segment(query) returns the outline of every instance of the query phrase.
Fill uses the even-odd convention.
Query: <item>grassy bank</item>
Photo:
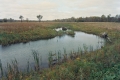
[[[107,32],[112,41],[112,43],[109,43],[109,42],[100,50],[90,52],[86,52],[82,55],[80,55],[74,60],[69,59],[68,61],[59,66],[59,65],[43,71],[42,74],[37,74],[27,78],[26,79],[30,80],[37,79],[37,78],[41,80],[51,80],[49,79],[56,80],[119,80],[120,78],[120,59],[120,27],[120,23],[71,23],[69,24],[73,26],[71,28],[78,31],[83,31],[89,33],[97,34],[98,35],[103,32]]]
[[[58,32],[54,30],[56,28],[65,26],[68,24],[64,25],[66,24],[61,25],[58,23],[54,23],[50,22],[52,23],[48,23],[40,22],[42,23],[34,22],[29,23],[25,22],[26,23],[0,23],[0,44],[2,45],[6,45],[18,43],[23,42],[25,43],[31,41],[43,39],[48,39],[52,38],[56,36],[61,36],[65,34],[72,35],[74,35],[74,32],[72,31],[68,31],[66,32],[62,31],[58,31]]]
[[[100,50],[88,52],[87,51],[83,53],[84,52],[79,52],[80,55],[77,56],[73,59],[70,58],[66,60],[60,65],[59,64],[48,69],[47,69],[40,71],[35,71],[31,72],[24,74],[26,73],[19,73],[16,78],[12,76],[11,80],[13,79],[14,80],[18,79],[19,80],[119,80],[120,78],[120,58],[120,23],[51,23],[51,25],[46,25],[47,29],[52,29],[56,27],[65,26],[73,30],[81,31],[94,34],[99,35],[103,32],[107,32],[108,34],[108,35],[112,41],[112,44],[111,42],[107,42],[107,44]],[[73,56],[74,55],[79,53],[78,52],[74,52]],[[1,80],[5,80],[4,78]],[[29,33],[31,31],[30,29]],[[47,27],[48,26],[50,27]]]

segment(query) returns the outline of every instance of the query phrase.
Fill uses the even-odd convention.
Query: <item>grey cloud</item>
[[[53,0],[34,0],[36,1],[31,0],[26,0],[27,3],[21,4],[20,5],[18,0],[0,0],[0,3],[3,3],[1,4],[0,5],[0,12],[1,12],[0,14],[1,18],[5,18],[6,17],[10,18],[11,17],[17,19],[19,19],[19,16],[22,15],[24,16],[24,20],[26,18],[32,19],[36,19],[37,21],[36,15],[40,14],[43,15],[43,19],[45,20],[50,19],[48,20],[53,19],[57,19],[68,18],[74,16],[74,17],[87,16],[99,16],[103,14],[108,15],[106,14],[111,14],[115,15],[116,14],[120,14],[120,1],[118,0],[61,0],[57,1]],[[33,4],[29,4],[29,2],[33,2],[32,1],[35,3]],[[23,1],[25,0],[21,0]]]

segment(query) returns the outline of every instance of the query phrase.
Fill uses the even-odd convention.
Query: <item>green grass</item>
[[[1,33],[0,36],[1,36],[0,40],[0,44],[5,45],[17,43],[22,42],[27,42],[33,40],[46,39],[55,37],[57,34],[58,33],[54,30],[50,29],[38,29],[40,28],[32,30],[31,31],[27,31],[19,33],[8,33],[10,34],[3,32],[5,33]]]

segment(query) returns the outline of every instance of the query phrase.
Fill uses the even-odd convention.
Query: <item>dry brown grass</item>
[[[10,22],[6,23],[0,23],[0,31],[6,31],[11,32],[11,31],[15,32],[13,31],[19,32],[28,30],[33,29],[37,27],[45,27],[43,28],[48,27],[49,27],[55,24],[59,24],[57,23],[61,24],[65,23],[68,24],[77,24],[73,22],[74,23],[62,22],[64,23],[61,22],[62,23],[58,22],[39,22],[41,23],[37,22],[21,22],[23,23],[19,22],[15,22],[9,23]],[[79,22],[81,23],[77,23],[80,25],[96,27],[103,28],[111,30],[118,30],[116,31],[120,30],[120,23],[110,22]]]
[[[1,31],[10,32],[19,32],[24,31],[35,28],[37,27],[35,23],[23,23],[15,22],[13,23],[1,23],[0,26],[1,26],[0,29]],[[40,26],[40,25],[39,24],[39,26]]]
[[[111,30],[120,30],[120,23],[112,22],[85,22],[81,24],[86,24],[84,25],[89,26],[87,25],[97,27],[104,28]]]
[[[12,23],[9,22],[7,23],[0,23],[0,31],[4,31],[9,33],[10,32],[21,32],[33,29],[38,27],[42,27],[43,28],[51,26],[52,25],[57,23],[51,22],[39,22],[41,23],[37,22],[21,22],[23,23],[19,22],[10,22]]]

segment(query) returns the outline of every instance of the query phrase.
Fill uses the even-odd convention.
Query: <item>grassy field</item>
[[[104,47],[100,50],[88,52],[86,50],[83,54],[83,52],[74,52],[74,54],[80,54],[73,59],[68,59],[63,63],[59,65],[59,64],[44,70],[40,71],[32,71],[28,73],[24,73],[12,74],[12,73],[7,76],[7,79],[10,80],[120,80],[120,37],[120,23],[116,23],[98,22],[92,22],[74,23],[64,23],[46,22],[42,22],[40,23],[0,23],[0,43],[3,44],[7,44],[15,42],[24,42],[24,40],[28,40],[27,41],[40,39],[54,37],[58,35],[58,33],[54,30],[53,29],[58,27],[62,27],[64,26],[75,31],[81,31],[94,34],[99,35],[104,32],[107,32],[112,42],[110,42],[108,41]],[[5,78],[2,78],[2,80],[5,80]],[[10,38],[12,39],[8,39],[8,37]],[[6,42],[2,41],[5,40]],[[12,40],[13,42],[10,41]],[[24,39],[23,37],[24,35]]]

